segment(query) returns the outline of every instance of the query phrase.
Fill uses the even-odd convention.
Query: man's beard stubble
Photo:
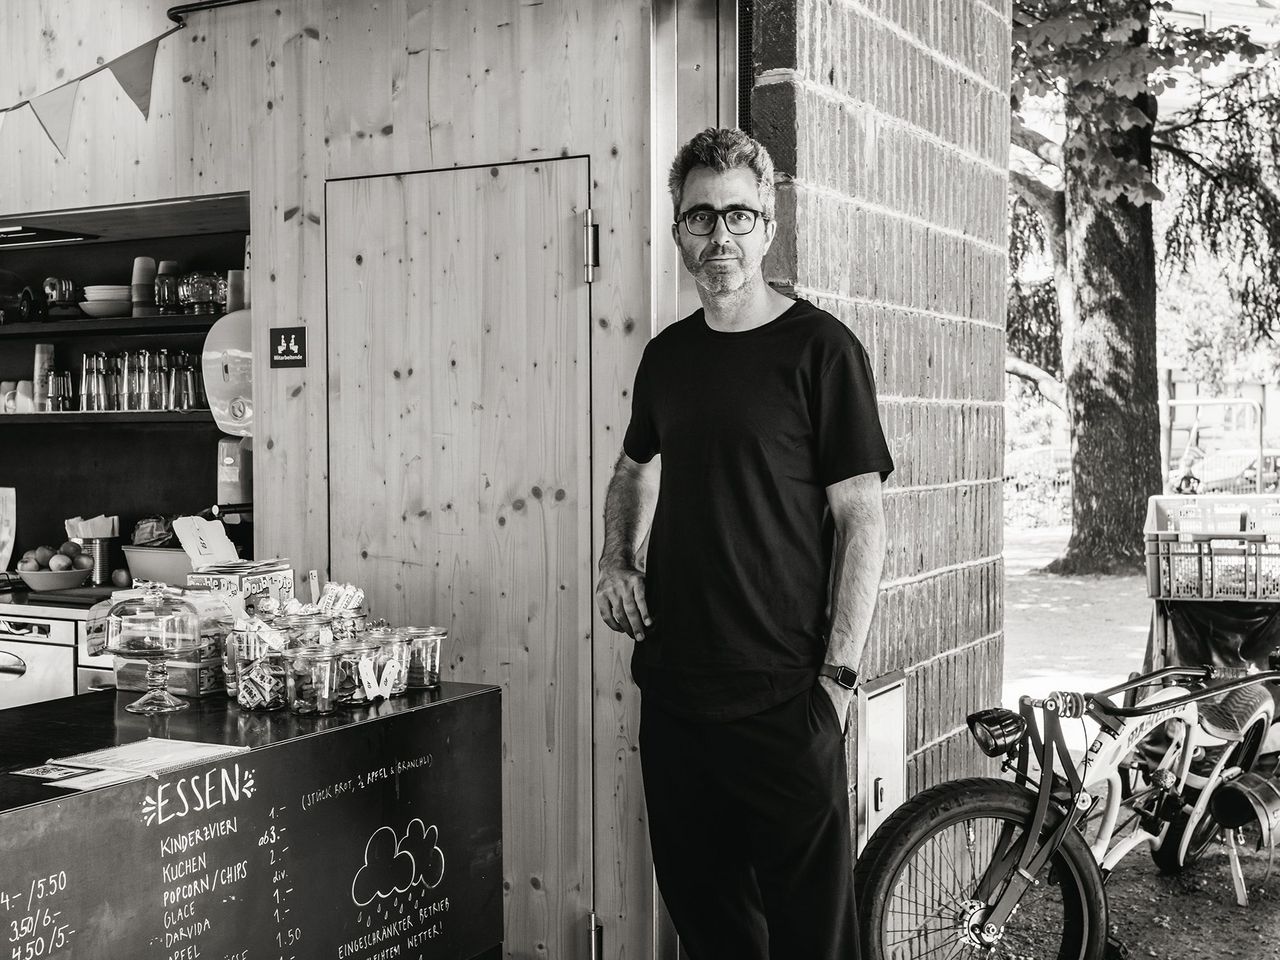
[[[736,269],[724,270],[716,269],[681,247],[680,251],[684,265],[699,286],[712,295],[723,295],[737,292],[746,286],[750,276],[749,265],[744,256],[727,263],[732,263]]]

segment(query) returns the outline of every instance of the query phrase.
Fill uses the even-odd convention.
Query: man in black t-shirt
[[[651,843],[659,888],[691,960],[847,960],[858,957],[843,731],[875,603],[886,546],[880,485],[894,467],[879,422],[871,366],[861,344],[841,322],[804,300],[790,300],[764,283],[760,264],[775,235],[773,166],[765,148],[740,131],[721,129],[699,133],[676,155],[669,181],[675,212],[673,235],[703,306],[650,340],[637,371],[624,447],[608,490],[597,605],[607,625],[635,637],[632,672],[642,692],[640,747]]]

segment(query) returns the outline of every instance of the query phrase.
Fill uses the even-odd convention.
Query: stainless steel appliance
[[[0,615],[0,709],[67,696],[75,695],[75,623],[70,621],[60,621],[6,613]]]
[[[91,656],[88,651],[85,624],[89,607],[109,593],[109,589],[78,588],[72,591],[56,591],[29,595],[0,593],[0,709],[64,697],[115,685],[110,655]]]

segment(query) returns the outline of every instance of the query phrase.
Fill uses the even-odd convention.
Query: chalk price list
[[[0,903],[10,960],[34,960],[38,958],[54,956],[70,944],[74,932],[69,923],[63,921],[61,911],[56,908],[56,898],[67,890],[67,876],[64,870],[44,876],[33,878],[28,890],[0,891]]]
[[[258,840],[258,846],[267,852],[272,879],[273,916],[275,923],[275,939],[278,952],[278,960],[296,960],[297,954],[302,937],[302,930],[290,919],[292,911],[290,905],[293,889],[292,879],[289,871],[287,854],[289,847],[285,840],[289,829],[280,821],[287,808],[283,806],[272,806],[268,815],[271,822]]]

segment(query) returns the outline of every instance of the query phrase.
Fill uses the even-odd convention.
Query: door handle
[[[27,663],[18,657],[6,651],[0,650],[0,680],[14,681],[22,677],[27,672]]]

